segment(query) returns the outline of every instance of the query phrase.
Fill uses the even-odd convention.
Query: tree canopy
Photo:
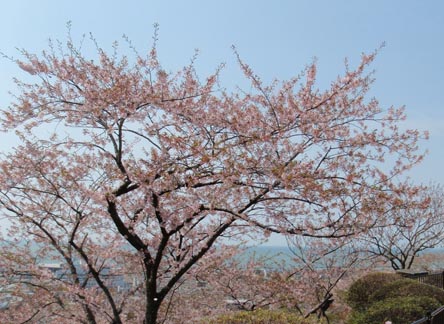
[[[169,72],[162,68],[154,45],[150,53],[127,58],[116,50],[108,54],[97,45],[97,57],[88,58],[70,38],[65,45],[50,43],[48,50],[36,55],[23,50],[16,64],[35,78],[30,82],[16,81],[19,88],[15,101],[3,110],[2,125],[6,131],[16,131],[21,143],[11,152],[3,154],[0,163],[0,206],[11,225],[7,238],[35,242],[39,245],[32,254],[27,246],[3,245],[0,265],[4,273],[3,280],[14,283],[10,292],[23,302],[10,303],[10,312],[1,313],[3,322],[18,322],[41,317],[50,322],[72,319],[89,323],[105,322],[122,323],[130,316],[137,323],[156,324],[163,303],[185,276],[198,270],[207,258],[216,257],[224,249],[215,247],[225,239],[274,233],[329,238],[353,235],[372,226],[383,215],[384,205],[397,205],[399,193],[415,191],[394,179],[422,159],[416,142],[422,136],[417,130],[399,130],[399,124],[405,117],[402,108],[382,108],[376,99],[365,97],[372,82],[372,73],[366,70],[377,54],[362,55],[360,64],[353,69],[346,65],[345,71],[325,90],[316,88],[316,63],[310,64],[298,77],[265,85],[235,51],[240,68],[253,87],[249,92],[224,90],[219,83],[219,70],[203,79],[197,76],[193,63],[176,72]],[[109,277],[130,274],[137,284],[122,292],[111,285]],[[61,260],[65,274],[59,279],[38,264],[44,259]]]

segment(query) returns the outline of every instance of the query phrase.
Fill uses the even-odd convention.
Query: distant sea
[[[247,260],[253,257],[257,260],[264,258],[265,264],[270,266],[273,268],[281,264],[285,266],[292,267],[298,265],[294,255],[290,249],[286,246],[261,246],[256,246],[247,248],[246,252],[239,257],[247,262]],[[442,255],[442,262],[439,258],[434,260],[434,268],[444,269],[444,247],[440,247],[434,248],[427,249],[419,253],[417,257],[417,262],[420,262],[421,258],[427,255]],[[390,265],[387,264],[387,269],[391,269]],[[386,268],[384,265],[383,268]]]
[[[287,246],[267,246],[264,245],[260,246],[247,247],[245,257],[255,257],[256,259],[265,258],[270,258],[275,261],[289,261],[293,258],[293,254]]]
[[[268,266],[272,268],[284,266],[294,267],[298,264],[293,253],[287,246],[281,245],[271,246],[273,245],[261,245],[257,246],[251,246],[246,248],[245,252],[235,258],[240,258],[241,263],[247,262],[252,259],[259,261],[263,261]],[[440,264],[438,265],[444,269],[444,247],[440,247],[436,248],[431,248],[419,253],[419,258],[428,254],[443,254],[443,261],[435,260],[435,265]],[[42,263],[48,263],[55,262],[58,256],[54,255],[54,258],[50,258],[39,261]],[[23,243],[19,243],[15,246],[23,246]],[[31,244],[31,249],[32,251],[35,247]],[[0,245],[2,245],[1,241]]]

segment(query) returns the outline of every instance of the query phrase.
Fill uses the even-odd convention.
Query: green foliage
[[[390,298],[373,303],[365,312],[360,312],[354,311],[349,319],[348,324],[380,324],[389,320],[395,323],[410,323],[423,317],[424,317],[427,312],[432,311],[440,307],[440,303],[437,300],[430,297],[418,296],[420,297],[398,297]]]
[[[350,324],[380,324],[386,321],[390,321],[394,323],[410,323],[424,317],[430,311],[432,311],[444,304],[444,291],[436,287],[418,282],[414,280],[402,278],[395,274],[377,273],[373,273],[362,278],[353,283],[350,288],[347,295],[347,302],[353,309],[352,313],[347,323]]]
[[[392,273],[384,273],[378,272],[369,274],[359,279],[353,283],[350,287],[348,291],[346,300],[349,305],[353,309],[357,311],[364,311],[368,306],[370,297],[378,290],[383,286],[392,282],[399,280],[399,275]]]
[[[401,279],[384,285],[369,297],[369,302],[372,303],[376,302],[390,298],[399,297],[420,297],[420,296],[432,298],[444,305],[444,290],[434,286],[420,283],[417,281],[410,279]]]
[[[252,312],[242,311],[225,314],[214,319],[206,320],[201,323],[210,324],[311,324],[320,323],[315,319],[310,318],[306,319],[296,313],[284,310],[268,310],[258,309],[260,310],[250,311]]]

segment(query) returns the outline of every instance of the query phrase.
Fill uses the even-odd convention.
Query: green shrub
[[[389,320],[393,323],[406,324],[422,318],[430,311],[432,311],[440,307],[440,304],[435,298],[421,296],[419,297],[400,297],[390,298],[373,303],[365,312],[358,312],[354,311],[347,324],[380,324]]]
[[[284,310],[263,310],[259,309],[254,311],[242,311],[234,312],[220,316],[214,319],[205,320],[204,324],[311,324],[320,323],[315,319],[310,318],[306,319],[297,314],[296,313]]]
[[[350,307],[351,306],[353,310],[359,311],[363,311],[369,306],[369,302],[370,296],[383,286],[392,282],[399,280],[399,275],[392,273],[382,273],[378,272],[369,274],[359,279],[352,284],[349,289],[347,295],[346,300]]]
[[[388,298],[401,297],[411,297],[415,296],[420,297],[420,296],[433,298],[442,304],[444,304],[444,290],[434,286],[423,284],[411,279],[400,279],[393,282],[386,284],[381,287],[369,297],[369,302],[371,303],[380,301]]]

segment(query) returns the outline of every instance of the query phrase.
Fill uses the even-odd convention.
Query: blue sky
[[[361,52],[369,52],[386,43],[373,66],[376,71],[376,80],[371,94],[380,100],[382,107],[406,105],[408,117],[407,126],[430,131],[432,138],[421,146],[430,151],[424,163],[410,173],[415,181],[426,183],[433,180],[444,184],[444,151],[442,143],[444,139],[444,1],[378,0],[349,1],[345,0],[268,1],[256,0],[195,1],[191,0],[147,1],[135,0],[117,1],[81,0],[73,1],[51,0],[4,0],[0,8],[0,51],[16,56],[15,46],[37,52],[46,47],[48,38],[64,40],[67,33],[66,23],[71,20],[74,39],[91,32],[105,48],[126,33],[140,51],[148,50],[151,46],[154,23],[160,23],[159,50],[162,64],[171,70],[188,63],[196,47],[201,52],[198,64],[199,71],[203,74],[213,71],[219,63],[226,62],[228,67],[223,75],[223,83],[229,87],[244,82],[237,68],[231,46],[235,44],[242,57],[265,80],[288,78],[297,74],[316,56],[319,64],[319,84],[324,87],[342,71],[344,58],[348,57],[352,64],[358,62]],[[9,61],[0,59],[0,107],[6,107],[11,100],[7,90],[13,89],[12,77],[23,76],[22,72]],[[11,144],[2,140],[0,150]]]

